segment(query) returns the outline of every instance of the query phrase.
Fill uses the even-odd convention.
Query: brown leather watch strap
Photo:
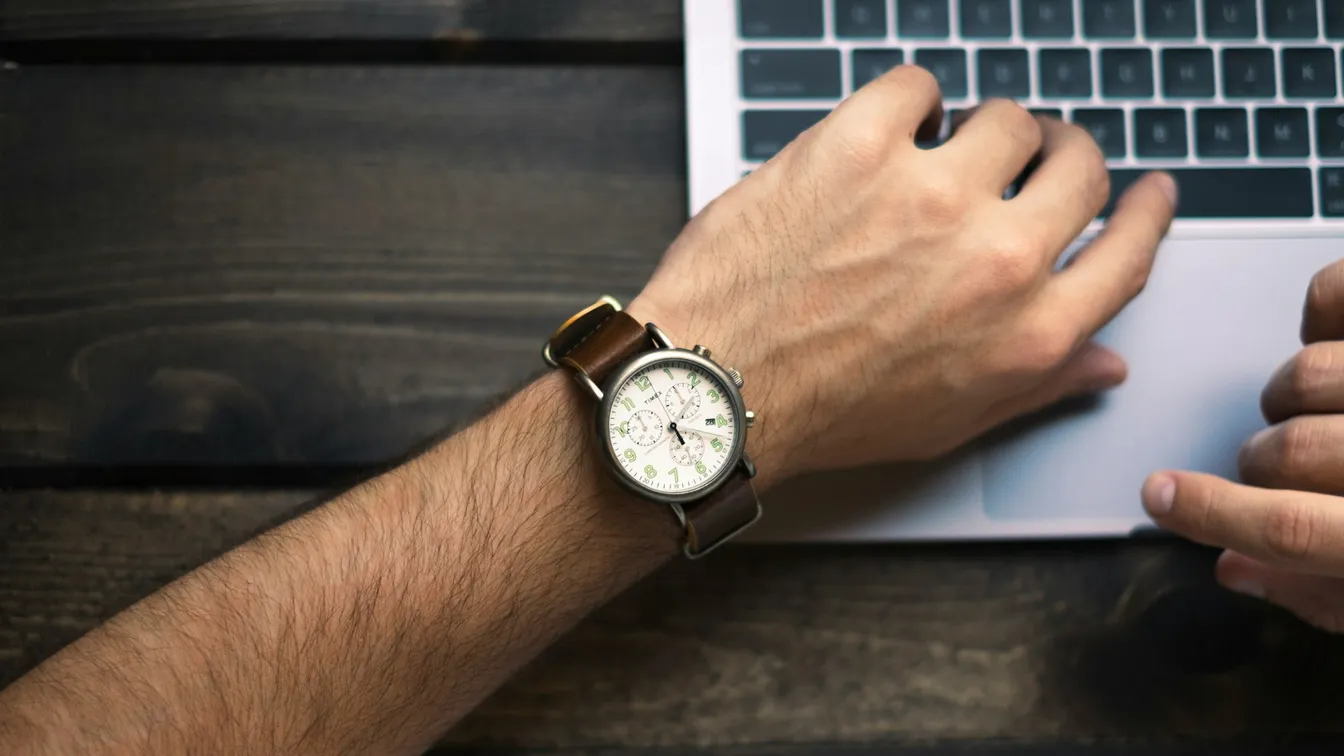
[[[690,558],[700,556],[725,541],[757,520],[761,512],[759,502],[747,471],[739,467],[720,487],[704,498],[683,509],[686,519],[686,537],[685,552]]]
[[[615,305],[600,301],[579,313],[561,327],[548,342],[548,358],[558,364],[563,364],[582,372],[599,387],[612,370],[634,356],[655,347],[644,325],[626,313],[617,309]]]

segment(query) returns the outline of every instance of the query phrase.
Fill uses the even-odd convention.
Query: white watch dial
[[[664,494],[688,494],[716,479],[730,462],[736,436],[734,396],[718,378],[695,363],[671,357],[651,364],[636,372],[614,388],[610,413],[606,419],[611,446],[620,468],[639,486]]]

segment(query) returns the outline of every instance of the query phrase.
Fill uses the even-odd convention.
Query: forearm
[[[533,384],[488,417],[403,467],[378,478],[210,563],[135,606],[60,653],[0,695],[0,753],[186,753],[201,748],[212,752],[413,753],[423,749],[530,657],[592,609],[676,553],[677,531],[667,511],[620,492],[598,466],[587,411],[562,374],[552,374]]]

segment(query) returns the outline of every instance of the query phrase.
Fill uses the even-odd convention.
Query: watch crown
[[[740,372],[733,368],[727,368],[726,372],[738,389],[741,389],[744,385],[744,380]]]
[[[707,359],[711,358],[711,350],[701,345],[695,345],[692,351],[696,354],[706,358]]]
[[[745,413],[745,419],[746,427],[749,428],[753,427],[756,419],[755,413],[751,410],[747,410]]]

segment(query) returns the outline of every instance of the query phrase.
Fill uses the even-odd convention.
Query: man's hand
[[[1344,265],[1342,261],[1324,269],[1313,278],[1304,310],[1302,337],[1305,347],[1276,372],[1262,394],[1262,410],[1271,427],[1256,434],[1243,447],[1240,459],[1242,486],[1210,475],[1170,472],[1154,474],[1143,487],[1145,505],[1158,524],[1201,543],[1227,548],[1217,566],[1218,579],[1228,588],[1282,605],[1307,621],[1331,631],[1344,632],[1344,490]]]
[[[1159,243],[1172,218],[1176,189],[1170,176],[1155,173],[1136,183],[1121,199],[1105,231],[1063,271],[1055,272],[1061,254],[1103,209],[1110,187],[1102,154],[1085,130],[1056,121],[1036,119],[1011,101],[990,101],[971,114],[944,145],[928,151],[915,146],[916,132],[941,119],[939,88],[929,72],[901,66],[855,94],[827,118],[699,214],[678,239],[631,311],[661,325],[675,340],[712,346],[748,376],[747,397],[761,416],[750,448],[765,480],[817,469],[938,456],[1003,421],[1072,395],[1110,388],[1126,377],[1121,357],[1089,340],[1144,287]],[[1039,165],[1014,199],[1003,200],[1005,191],[1038,156]]]

